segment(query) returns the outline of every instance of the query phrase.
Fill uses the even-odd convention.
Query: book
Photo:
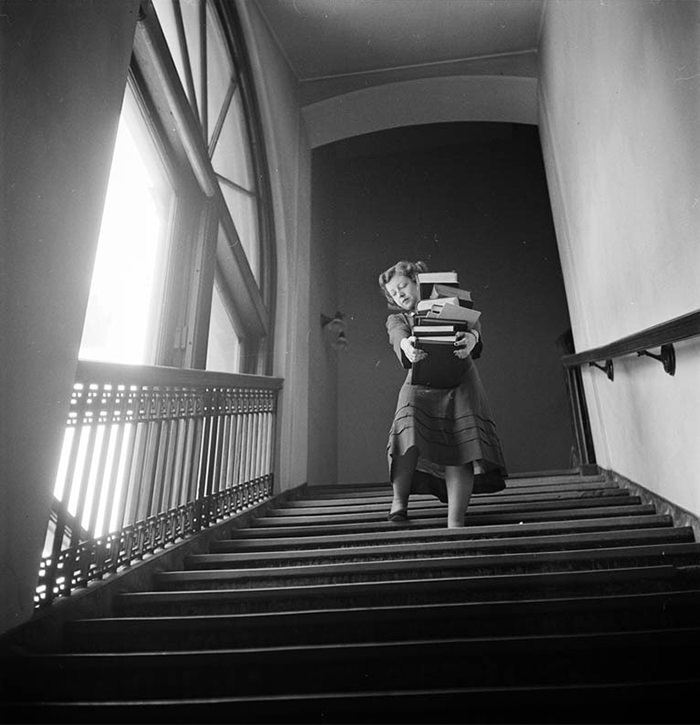
[[[447,298],[453,298],[457,299],[456,304],[467,307],[473,307],[471,291],[450,285],[440,284],[434,284],[430,295],[430,299]]]
[[[424,319],[431,323],[435,320],[444,320],[452,323],[456,321],[461,322],[465,322],[471,327],[478,321],[481,315],[480,311],[474,309],[447,303],[449,304],[434,304],[430,309],[425,311]]]
[[[443,335],[454,334],[462,325],[458,325],[454,323],[426,324],[423,320],[413,326],[413,334],[416,336],[422,336],[438,334]]]
[[[455,355],[455,334],[445,336],[434,336],[430,338],[417,338],[416,347],[427,351],[427,356],[412,365],[411,384],[438,388],[454,388],[460,384],[468,363],[468,359],[461,359]]]
[[[420,299],[416,305],[416,312],[420,313],[431,310],[435,306],[441,306],[445,304],[452,304],[459,307],[459,298],[453,296],[451,297],[434,298]]]
[[[458,277],[456,271],[449,271],[447,272],[423,272],[417,273],[416,278],[419,289],[419,295],[421,299],[425,299],[429,298],[436,284],[458,286]]]
[[[456,271],[449,271],[445,272],[419,272],[416,274],[416,278],[419,284],[458,284],[458,277]]]

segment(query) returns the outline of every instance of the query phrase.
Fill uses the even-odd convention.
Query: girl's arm
[[[405,315],[401,314],[391,314],[387,320],[386,325],[390,343],[403,367],[407,369],[411,367],[412,363],[426,356],[428,354],[414,347],[415,338],[412,337],[410,325]]]

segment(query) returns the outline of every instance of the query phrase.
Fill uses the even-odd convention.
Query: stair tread
[[[116,667],[118,663],[113,660],[124,661],[128,660],[156,667],[161,659],[195,659],[202,660],[254,655],[272,657],[298,653],[354,653],[359,657],[371,649],[374,653],[401,650],[408,656],[408,650],[423,649],[439,650],[469,648],[477,649],[485,646],[509,650],[514,648],[526,650],[534,655],[555,647],[600,647],[607,646],[632,648],[636,649],[662,645],[689,647],[700,635],[700,626],[642,630],[506,636],[462,637],[435,639],[405,639],[398,641],[307,644],[294,645],[170,651],[75,653],[71,652],[32,654],[25,655],[27,662],[55,662],[60,660],[64,665],[105,662]]]
[[[561,495],[544,497],[522,497],[498,498],[498,501],[470,503],[469,512],[475,515],[505,511],[550,510],[557,509],[583,507],[587,504],[614,505],[633,500],[639,502],[639,498],[631,497],[628,491],[616,490],[610,490],[598,495],[590,495],[572,494],[568,496]],[[367,519],[371,520],[375,517],[381,520],[386,519],[390,503],[388,502],[356,510],[329,511],[325,509],[273,509],[256,519],[256,525],[287,525],[314,521],[333,522]],[[446,504],[436,501],[416,504],[412,501],[408,508],[410,517],[444,515],[447,509]]]
[[[364,572],[398,571],[425,568],[475,568],[544,563],[586,561],[601,561],[642,557],[669,557],[682,554],[700,556],[700,543],[662,544],[645,546],[597,548],[548,552],[532,552],[469,556],[459,555],[396,560],[390,559],[368,562],[348,562],[260,568],[190,570],[161,572],[154,578],[159,582],[174,581],[172,582],[246,579],[251,578],[283,578],[287,576],[306,576],[348,573],[358,575]]]
[[[556,534],[538,536],[502,537],[486,539],[453,540],[421,542],[420,553],[447,551],[456,552],[463,550],[503,550],[547,548],[569,549],[588,544],[592,546],[638,540],[647,543],[662,541],[670,543],[677,541],[693,541],[694,535],[692,527],[661,527],[646,529],[627,529],[619,531],[611,530],[590,533]],[[185,566],[194,567],[232,563],[239,564],[269,562],[269,566],[279,562],[330,557],[335,558],[349,558],[370,557],[393,554],[398,555],[417,551],[414,543],[398,542],[393,544],[378,544],[363,546],[292,550],[294,551],[235,552],[196,554],[187,557]]]
[[[316,524],[280,526],[254,526],[244,529],[236,529],[233,533],[235,538],[294,536],[311,536],[334,532],[368,532],[390,530],[396,527],[396,523],[388,521],[375,522],[328,524]],[[466,513],[465,524],[467,528],[475,525],[500,524],[512,522],[570,520],[572,508],[562,510],[526,511],[474,514]],[[655,514],[654,505],[637,503],[624,506],[618,506],[610,504],[575,509],[575,518],[608,516]],[[430,519],[410,521],[410,526],[417,528],[431,528],[442,525],[446,519],[446,510],[443,515]]]
[[[68,623],[70,629],[98,630],[108,628],[120,630],[129,628],[142,629],[157,625],[177,629],[188,627],[208,627],[214,624],[223,624],[227,626],[248,626],[253,622],[260,622],[262,627],[274,621],[297,623],[304,618],[314,621],[325,618],[340,618],[346,616],[373,619],[383,615],[413,618],[419,615],[441,617],[460,612],[460,617],[472,611],[476,617],[481,612],[492,612],[499,609],[508,614],[534,610],[552,611],[558,608],[590,610],[605,608],[629,609],[636,607],[662,606],[666,607],[700,604],[700,589],[690,589],[628,594],[608,594],[510,600],[491,600],[429,604],[407,604],[386,606],[343,607],[285,611],[167,616],[129,616],[94,618],[74,620]]]
[[[529,500],[540,500],[574,497],[579,493],[587,493],[591,495],[629,495],[630,491],[610,482],[578,485],[574,484],[554,488],[534,488],[506,489],[495,494],[475,494],[470,501],[470,506],[487,505],[494,499],[501,501],[522,498]],[[379,496],[342,499],[294,499],[286,501],[278,506],[270,507],[268,511],[291,513],[306,508],[321,512],[347,508],[353,510],[363,510],[369,508],[377,508],[391,503],[392,495],[390,487],[383,495]],[[422,494],[411,495],[410,502],[425,506],[445,506],[434,496]]]
[[[533,574],[518,574],[404,579],[364,582],[352,582],[255,588],[249,587],[196,590],[150,591],[122,593],[117,596],[120,601],[193,601],[198,599],[263,598],[331,594],[352,594],[423,587],[471,586],[475,589],[498,585],[508,585],[517,590],[518,586],[537,585],[551,587],[566,583],[587,583],[624,581],[647,578],[656,579],[672,579],[676,574],[676,568],[669,564],[643,567],[621,568],[610,570],[590,570],[570,572],[544,572]]]
[[[608,529],[621,527],[648,528],[673,525],[670,515],[638,512],[633,515],[618,515],[585,519],[569,520],[527,522],[511,524],[489,524],[478,526],[472,525],[459,529],[452,529],[432,527],[391,526],[376,532],[358,532],[338,534],[328,534],[303,538],[294,536],[265,538],[239,536],[212,542],[212,550],[218,550],[229,547],[239,549],[263,546],[268,548],[293,546],[316,546],[323,543],[339,543],[356,544],[360,542],[387,540],[464,539],[488,536],[496,536],[500,533],[517,533],[522,536],[535,531],[574,531]]]

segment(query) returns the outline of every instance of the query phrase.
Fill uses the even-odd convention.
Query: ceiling
[[[544,0],[258,0],[258,6],[296,76],[301,83],[359,75],[521,54],[536,50]]]

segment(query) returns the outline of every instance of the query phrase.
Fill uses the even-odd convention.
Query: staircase
[[[314,486],[213,545],[209,553],[190,556],[184,570],[155,574],[150,591],[120,594],[112,618],[73,621],[66,625],[64,651],[20,656],[4,663],[4,709],[8,722],[328,723],[491,723],[698,722],[697,705],[690,711],[700,687],[700,548],[690,527],[674,526],[670,518],[602,476],[512,477],[505,492],[472,498],[464,530],[446,529],[446,506],[429,497],[412,497],[409,524],[388,523],[389,486]]]

